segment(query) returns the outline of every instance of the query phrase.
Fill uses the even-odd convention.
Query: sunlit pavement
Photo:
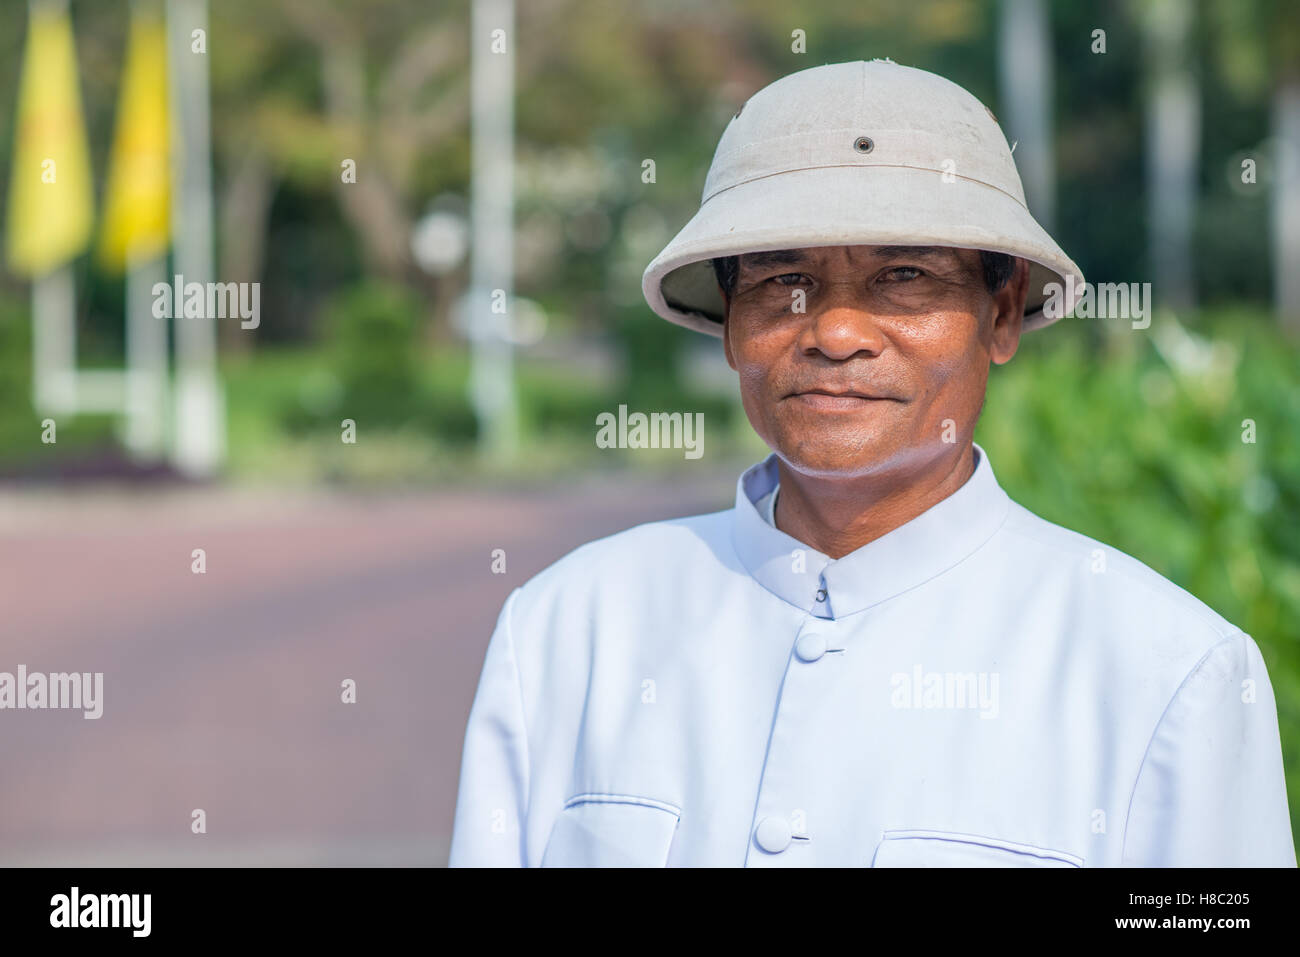
[[[729,507],[737,469],[716,467],[661,481],[615,476],[524,492],[465,490],[379,496],[221,491],[111,493],[0,491],[0,672],[104,672],[103,716],[87,721],[81,711],[0,710],[0,865],[440,865],[446,863],[464,728],[487,641],[508,591],[578,544],[645,521]],[[492,550],[505,550],[506,574],[492,574]],[[343,680],[356,681],[356,704],[341,702]],[[195,808],[206,814],[206,834],[190,832]],[[205,551],[206,573],[192,573],[194,549]]]

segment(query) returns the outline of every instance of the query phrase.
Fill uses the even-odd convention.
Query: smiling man
[[[451,856],[452,865],[941,866],[1295,865],[1274,700],[1260,651],[1250,636],[1131,556],[1037,517],[1008,498],[974,437],[990,367],[1013,358],[1023,331],[1045,327],[1046,285],[1084,277],[1028,212],[1008,145],[991,113],[961,87],[925,72],[878,61],[821,66],[786,77],[754,95],[728,126],[713,160],[699,212],[645,271],[643,291],[661,317],[721,337],[750,422],[774,453],[740,477],[732,510],[641,526],[579,548],[509,595],[490,641],[466,736]]]
[[[837,559],[895,528],[955,492],[974,471],[974,450],[969,438],[982,407],[990,362],[1005,363],[1017,349],[1028,269],[1007,255],[948,247],[883,246],[839,246],[755,253],[715,261],[726,312],[724,344],[729,364],[739,372],[746,414],[756,431],[777,453],[786,491],[777,514],[781,531]]]

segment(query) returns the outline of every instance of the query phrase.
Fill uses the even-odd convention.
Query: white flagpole
[[[214,280],[210,143],[210,114],[206,0],[167,0],[169,86],[173,166],[172,215],[175,271],[191,282],[207,283]],[[181,473],[193,478],[209,478],[219,470],[225,452],[224,398],[217,372],[217,318],[184,318],[179,301],[173,305],[177,362],[174,401],[175,420],[170,449],[172,461]],[[204,53],[193,50],[195,30],[203,31]]]
[[[1149,90],[1146,99],[1146,172],[1149,246],[1153,284],[1161,300],[1174,309],[1190,309],[1196,306],[1196,274],[1193,251],[1201,125],[1200,95],[1190,65],[1194,56],[1195,6],[1174,0],[1163,0],[1141,7],[1144,15],[1147,47],[1144,54],[1149,76]]]
[[[490,456],[509,460],[518,447],[510,315],[513,275],[513,122],[515,23],[513,0],[473,0],[471,28],[471,218],[472,224],[471,287],[468,299],[471,352],[470,395],[481,430],[480,447]],[[493,312],[494,302],[505,304],[505,313]]]
[[[1044,228],[1051,229],[1055,218],[1055,169],[1052,138],[1053,58],[1048,6],[1043,0],[1001,0],[999,26],[999,91],[1004,113],[1004,133],[1020,146],[1014,157],[1021,173],[1029,209]]]
[[[156,282],[165,281],[165,257],[144,262],[133,262],[128,268],[126,279],[126,404],[125,445],[136,460],[150,460],[160,458],[164,452],[167,418],[168,357],[166,320],[154,318],[152,288]]]
[[[62,414],[74,412],[76,407],[75,370],[75,286],[70,265],[65,264],[33,279],[32,287],[32,356],[33,366],[32,393],[33,407],[40,413]]]
[[[75,360],[76,347],[75,312],[75,285],[71,266],[65,263],[33,279],[32,286],[32,400],[36,412],[58,414],[74,412],[76,405]],[[38,16],[38,9],[58,14],[67,11],[67,0],[29,0],[29,19]]]

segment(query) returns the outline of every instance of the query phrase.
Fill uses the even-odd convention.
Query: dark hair
[[[1004,287],[1014,272],[1014,259],[1011,255],[983,250],[979,250],[980,259],[986,286],[990,293],[996,293]],[[729,297],[733,292],[739,275],[739,255],[711,259],[711,263],[718,282]]]

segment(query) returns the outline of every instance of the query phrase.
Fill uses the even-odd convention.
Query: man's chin
[[[774,450],[787,467],[800,474],[811,477],[831,479],[840,478],[846,479],[867,475],[880,470],[893,458],[892,444],[883,437],[863,437],[859,434],[841,441],[826,439],[813,442],[805,441],[785,442],[774,446]]]

